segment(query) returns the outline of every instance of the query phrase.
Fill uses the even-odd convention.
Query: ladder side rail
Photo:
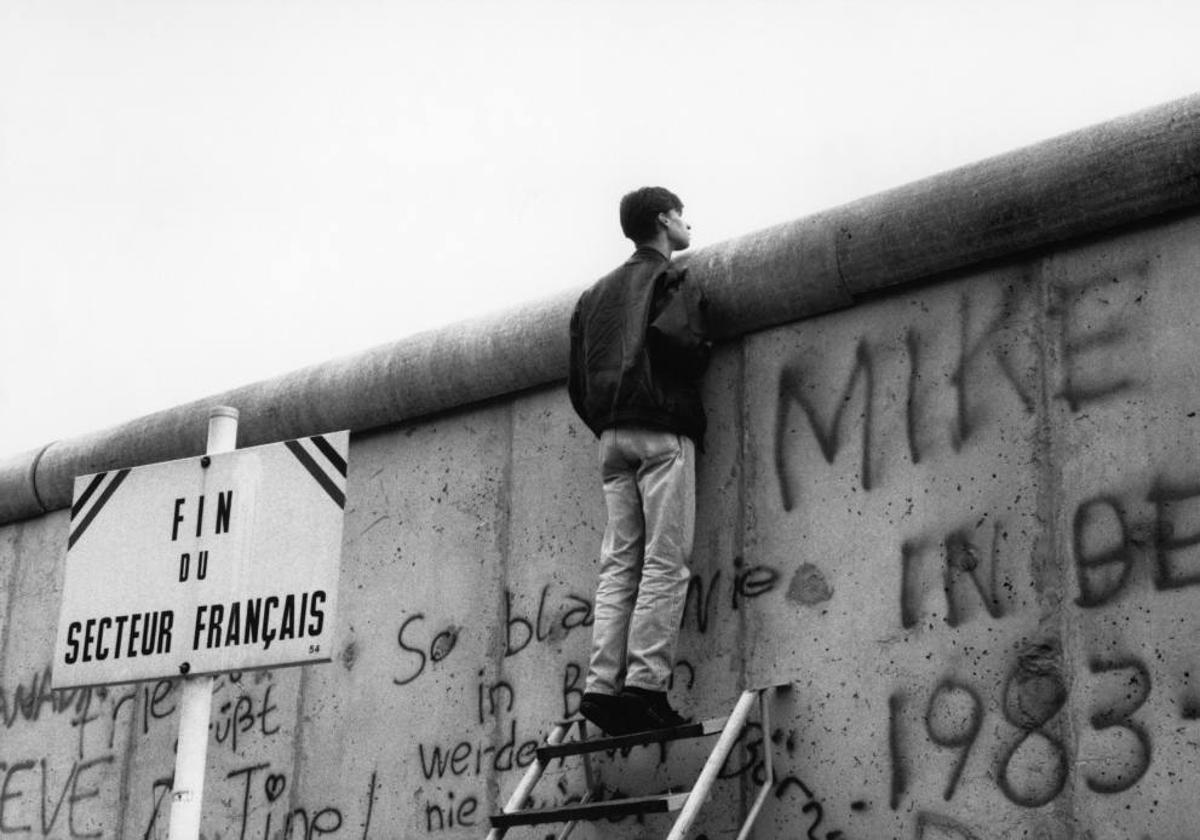
[[[743,692],[727,722],[716,745],[708,758],[669,835],[666,840],[682,840],[699,814],[699,810],[706,800],[720,770],[738,738],[759,692],[751,689]]]
[[[535,760],[529,767],[520,782],[503,809],[503,813],[510,813],[521,810],[522,806],[543,774],[548,762]],[[571,725],[569,722],[558,723],[547,738],[547,743],[554,745],[561,743]],[[493,827],[488,834],[486,840],[501,840],[508,829]]]
[[[579,824],[579,820],[573,820],[566,824],[558,836],[557,840],[567,840]],[[594,797],[593,790],[589,789],[580,799],[580,804],[586,804],[592,801]]]
[[[591,802],[596,796],[599,789],[599,783],[597,779],[597,773],[593,766],[593,756],[586,753],[583,757],[583,766],[586,790],[581,799],[580,804]],[[577,820],[573,820],[566,824],[558,836],[558,840],[568,840],[580,822]],[[581,719],[578,724],[578,737],[585,742],[589,737],[586,719]]]
[[[739,833],[737,840],[747,840],[755,822],[769,794],[774,786],[773,751],[770,740],[771,732],[769,705],[775,694],[775,686],[762,689],[760,696],[760,718],[762,725],[764,752],[765,778],[758,795]]]

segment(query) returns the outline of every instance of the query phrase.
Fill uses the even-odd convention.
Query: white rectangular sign
[[[80,477],[75,481],[62,602],[53,666],[53,684],[56,689],[327,661],[333,656],[346,480],[349,432],[338,433]]]

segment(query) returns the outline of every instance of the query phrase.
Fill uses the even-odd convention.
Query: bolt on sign
[[[329,661],[333,652],[345,495],[349,433],[343,432],[79,477],[74,484],[62,601],[53,666],[53,685],[57,689]]]

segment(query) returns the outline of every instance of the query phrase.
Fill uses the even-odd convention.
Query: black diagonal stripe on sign
[[[93,521],[98,513],[102,509],[131,470],[128,468],[118,471],[79,525],[70,535],[68,543],[68,549],[72,548]]]
[[[312,458],[296,439],[284,442],[287,447],[340,508],[344,508],[345,500],[344,494]]]
[[[70,518],[73,520],[83,507],[103,480],[108,473],[98,473],[91,481],[81,496],[74,504],[71,509]]]
[[[320,451],[324,454],[343,477],[347,476],[347,464],[340,454],[328,441],[325,437],[317,435],[310,438]]]

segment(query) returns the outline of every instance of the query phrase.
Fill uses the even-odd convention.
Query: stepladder
[[[517,827],[557,824],[556,840],[567,840],[580,823],[616,819],[631,815],[672,814],[676,816],[665,836],[669,840],[683,840],[698,823],[703,805],[709,800],[722,769],[750,720],[756,705],[763,734],[771,732],[770,709],[777,693],[790,688],[790,684],[783,683],[742,690],[729,714],[700,720],[675,727],[609,737],[588,729],[588,723],[579,717],[556,723],[500,813],[491,814],[491,828],[486,840],[500,840]],[[596,781],[589,756],[660,743],[665,757],[668,742],[716,737],[690,789],[648,795],[605,798],[605,786]],[[579,802],[551,807],[529,807],[536,787],[552,762],[571,756],[582,756],[587,790]],[[736,840],[747,840],[774,783],[773,755],[769,740],[764,739],[763,780],[743,820]],[[528,835],[540,839],[546,834]]]

